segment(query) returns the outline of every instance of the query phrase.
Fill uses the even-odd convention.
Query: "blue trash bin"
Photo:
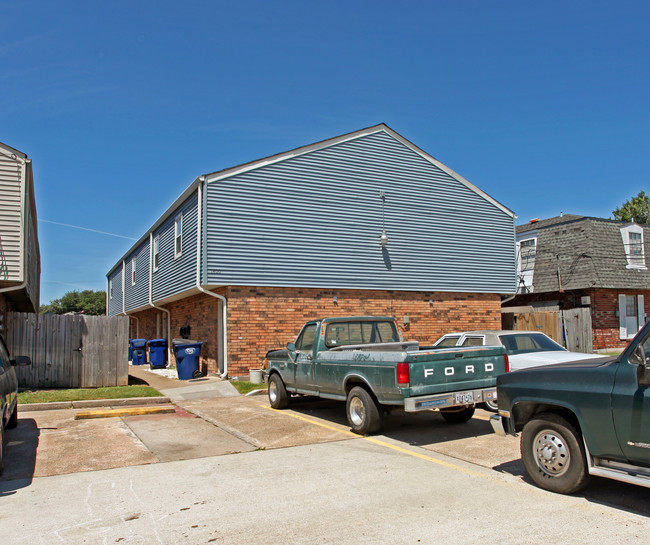
[[[143,365],[147,362],[146,347],[146,339],[132,339],[133,352],[132,357],[133,365]]]
[[[199,358],[201,351],[202,342],[188,342],[187,344],[175,343],[174,348],[177,364],[178,379],[183,380],[187,380],[199,377],[203,375],[199,369]]]
[[[133,361],[133,339],[129,339],[128,352],[128,361],[131,362]]]
[[[155,339],[147,342],[148,350],[149,348],[149,357],[150,367],[153,369],[159,369],[166,368],[167,364],[167,343],[166,339]]]

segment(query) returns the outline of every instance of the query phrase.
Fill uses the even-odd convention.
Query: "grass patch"
[[[254,383],[246,381],[231,381],[231,384],[238,390],[240,394],[244,395],[254,390],[261,389],[266,389],[268,385],[264,382],[260,383]]]
[[[155,389],[149,386],[139,385],[129,385],[131,386],[108,387],[103,387],[92,389],[71,389],[22,391],[18,393],[18,404],[70,401],[108,399],[130,398],[139,397],[158,397],[163,395]]]

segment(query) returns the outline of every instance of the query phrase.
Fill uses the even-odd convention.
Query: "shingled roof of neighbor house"
[[[595,288],[626,289],[647,289],[650,285],[650,273],[645,266],[630,267],[626,254],[625,245],[621,229],[633,224],[607,219],[569,215],[564,215],[516,227],[517,235],[535,231],[537,237],[533,284],[533,288],[535,293]],[[650,235],[650,226],[639,226],[643,229],[644,255],[647,255],[647,242]]]

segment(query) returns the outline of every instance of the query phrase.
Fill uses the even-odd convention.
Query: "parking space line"
[[[362,436],[354,433],[348,430],[343,430],[317,421],[306,417],[274,409],[269,406],[264,404],[259,406],[305,422],[311,424],[357,439],[362,439],[393,450],[408,455],[445,467],[459,471],[468,475],[486,478],[489,478],[485,475],[460,466],[443,461],[419,452],[408,449],[374,438],[376,437]]]

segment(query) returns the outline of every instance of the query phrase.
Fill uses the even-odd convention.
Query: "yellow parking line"
[[[342,430],[333,426],[327,425],[312,419],[287,412],[273,409],[267,405],[259,405],[262,407],[320,427],[343,434],[347,436],[368,441],[387,448],[433,463],[462,472],[468,475],[488,478],[484,475],[454,464],[449,463],[432,457],[425,454],[404,448],[372,437],[359,435],[347,430]]]

